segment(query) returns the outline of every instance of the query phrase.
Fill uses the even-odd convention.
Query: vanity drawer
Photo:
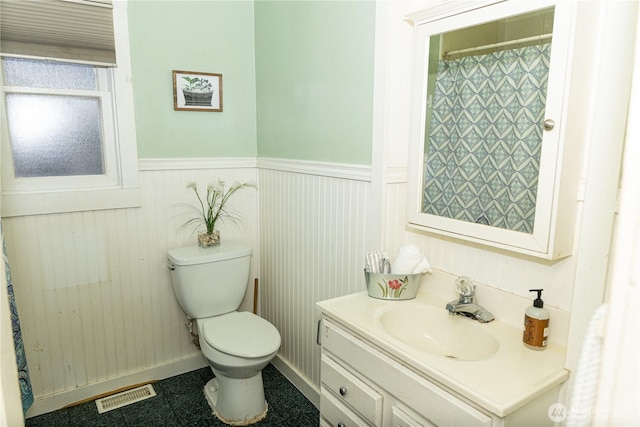
[[[392,408],[392,426],[395,427],[437,427],[428,421],[423,419],[420,417],[410,415],[398,406],[394,405]]]
[[[324,318],[322,328],[322,343],[323,349],[339,360],[343,366],[347,366],[351,369],[400,401],[438,426],[460,426],[489,427],[492,423],[492,418],[445,390],[441,388],[395,361],[385,354]]]
[[[325,388],[321,387],[320,401],[321,413],[321,424],[327,424],[334,427],[363,427],[370,426],[371,424],[362,419],[356,414],[336,399],[333,394]]]
[[[376,426],[380,426],[382,421],[383,399],[382,395],[346,370],[324,353],[321,358],[321,373],[322,383],[325,388],[333,393],[337,400],[346,404],[352,408],[372,424]]]

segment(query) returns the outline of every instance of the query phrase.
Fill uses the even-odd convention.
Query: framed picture
[[[173,88],[174,110],[181,111],[198,111],[219,112],[223,112],[222,95],[222,74],[209,73],[173,70]]]

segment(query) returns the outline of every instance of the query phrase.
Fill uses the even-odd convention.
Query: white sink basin
[[[496,353],[499,348],[498,340],[486,330],[487,324],[482,324],[475,320],[460,316],[450,316],[446,310],[427,305],[404,305],[381,311],[378,316],[379,323],[384,331],[392,337],[417,350],[422,351],[435,355],[458,360],[479,360],[484,359]]]

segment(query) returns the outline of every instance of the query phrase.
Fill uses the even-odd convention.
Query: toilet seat
[[[204,319],[201,327],[204,340],[208,345],[217,350],[230,355],[247,358],[259,358],[276,352],[280,346],[280,335],[277,329],[266,320],[250,312],[231,312],[226,314]]]

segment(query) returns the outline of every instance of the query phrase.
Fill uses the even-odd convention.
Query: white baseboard
[[[193,356],[166,364],[101,382],[62,392],[37,398],[26,414],[26,418],[29,418],[60,409],[66,406],[126,387],[147,382],[164,379],[204,367],[208,365],[206,360],[200,353]]]
[[[284,359],[279,356],[281,355],[276,355],[272,362],[273,366],[289,380],[319,411],[320,405],[320,397],[319,388],[313,384],[296,369],[292,366]]]

